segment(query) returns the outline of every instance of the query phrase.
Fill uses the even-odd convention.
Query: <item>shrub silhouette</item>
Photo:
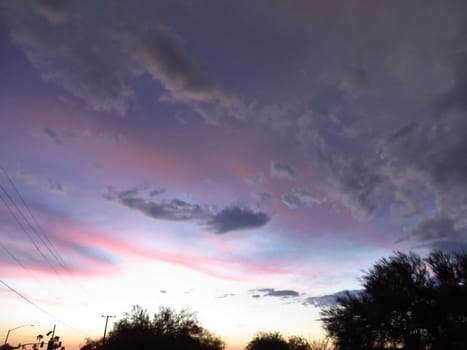
[[[258,332],[253,338],[246,347],[246,350],[290,350],[287,342],[279,332]]]
[[[412,350],[448,350],[467,349],[467,254],[449,254],[433,251],[425,260],[415,254],[397,253],[388,259],[382,259],[362,277],[364,289],[357,295],[348,294],[337,300],[337,305],[323,310],[322,315],[325,330],[334,341],[340,350],[358,350],[403,348]]]
[[[122,319],[116,322],[103,347],[104,350],[131,350],[135,349],[142,350],[159,349],[182,350],[220,350],[224,349],[224,344],[220,339],[209,332],[201,326],[194,313],[184,310],[177,312],[168,308],[160,308],[160,311],[151,319],[146,310],[139,306],[133,306],[131,313],[126,313]]]
[[[315,340],[310,342],[310,350],[331,350],[335,349],[333,345],[329,340],[330,339],[325,339],[323,340]]]
[[[253,338],[246,347],[246,350],[311,350],[310,345],[307,340],[301,337],[297,336],[290,336],[287,341],[279,332],[258,332]]]

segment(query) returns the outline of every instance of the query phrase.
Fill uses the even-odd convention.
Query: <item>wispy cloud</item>
[[[210,100],[216,97],[217,91],[215,87],[195,63],[184,51],[182,47],[182,39],[167,27],[161,24],[155,26],[151,28],[145,28],[127,16],[122,14],[116,14],[115,19],[117,31],[125,39],[129,55],[135,58],[149,74],[156,80],[160,81],[163,85],[170,93],[173,98],[183,100]]]
[[[273,161],[270,161],[270,169],[269,173],[271,177],[281,179],[286,179],[291,180],[295,179],[296,175],[296,171],[293,167],[286,163]]]
[[[58,146],[62,146],[63,145],[62,141],[55,131],[48,127],[45,127],[43,130],[44,134],[56,145]]]
[[[55,0],[49,1],[35,0],[30,2],[31,6],[41,15],[47,18],[48,21],[54,24],[62,23],[67,21],[73,16],[74,12],[70,2],[68,1],[59,1]]]
[[[24,2],[20,1],[13,3],[6,4],[6,15],[9,21],[13,41],[24,50],[30,62],[41,74],[43,79],[55,82],[73,95],[83,100],[90,106],[96,110],[105,111],[115,111],[121,115],[125,114],[128,108],[130,100],[134,93],[125,80],[135,75],[134,66],[129,60],[121,55],[115,54],[115,48],[110,45],[109,34],[105,31],[103,25],[99,30],[86,34],[87,30],[91,30],[90,26],[86,25],[87,17],[78,15],[72,20],[68,21],[71,17],[72,9],[67,7],[65,2],[53,2],[34,1],[32,7]],[[45,16],[49,20],[45,22],[41,19]]]
[[[311,206],[315,204],[320,204],[321,200],[313,195],[307,191],[300,189],[296,188],[292,188],[292,189],[283,195],[281,199],[284,204],[290,209],[303,209]]]

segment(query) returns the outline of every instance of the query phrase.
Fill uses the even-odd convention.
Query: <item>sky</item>
[[[105,322],[101,315],[116,315],[111,324],[137,303],[153,314],[161,306],[195,311],[203,325],[226,341],[227,349],[242,349],[256,331],[275,331],[317,340],[325,335],[320,325],[320,306],[332,304],[334,294],[361,288],[359,277],[381,258],[397,251],[425,254],[434,249],[449,251],[467,249],[467,4],[464,0],[232,1],[118,1],[1,0],[0,10],[0,340],[11,329],[9,344],[26,343],[55,327],[68,349],[77,349],[86,337],[101,337]]]

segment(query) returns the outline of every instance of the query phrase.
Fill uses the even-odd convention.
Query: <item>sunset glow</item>
[[[226,349],[242,349],[257,331],[274,331],[318,340],[325,336],[320,324],[320,308],[336,292],[360,289],[360,274],[382,257],[396,251],[425,253],[432,249],[451,250],[467,248],[466,81],[466,3],[459,1],[190,1],[0,1],[0,342],[13,327],[34,324],[11,331],[9,344],[29,343],[55,326],[68,350],[78,349],[85,339],[102,337],[105,321],[100,315],[121,316],[137,303],[153,314],[162,306],[195,311],[203,325],[226,341]]]

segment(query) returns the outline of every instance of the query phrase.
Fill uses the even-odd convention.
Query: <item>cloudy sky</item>
[[[202,323],[225,340],[229,349],[241,349],[256,331],[273,330],[315,338],[323,337],[319,321],[319,306],[330,301],[329,295],[359,288],[358,276],[380,258],[392,252],[467,249],[467,3],[462,0],[239,1],[100,1],[0,1],[0,310],[0,335],[21,324],[36,324],[11,332],[10,343],[27,342],[57,324],[57,331],[72,350],[86,337],[100,337],[105,322],[101,315],[121,315],[137,303],[154,313],[160,305],[196,310]]]

